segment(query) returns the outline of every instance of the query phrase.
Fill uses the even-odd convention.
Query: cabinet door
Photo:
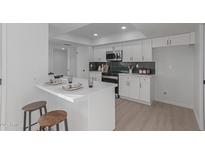
[[[164,47],[168,45],[168,37],[162,37],[160,38],[156,38],[152,39],[152,46],[153,48],[158,47]]]
[[[190,33],[186,33],[188,34],[183,34],[172,36],[169,37],[170,43],[169,44],[170,46],[183,45],[190,44]]]
[[[135,44],[132,52],[133,56],[133,61],[136,62],[142,61],[142,41],[137,41],[139,42],[135,42],[137,43]]]
[[[141,98],[139,99],[147,102],[150,102],[150,78],[145,78],[141,77],[140,80],[140,96],[139,97]]]
[[[123,47],[123,62],[131,62],[138,61],[142,61],[142,41],[140,41],[133,43],[129,44],[125,44]]]
[[[129,89],[129,77],[121,75],[119,77],[119,95],[122,96],[129,97],[129,91],[128,93]]]
[[[133,99],[139,99],[139,95],[140,85],[140,78],[136,76],[131,76],[130,79],[129,93],[129,97]]]
[[[131,62],[133,58],[132,57],[133,52],[132,54],[133,51],[133,45],[125,45],[123,48],[123,62]]]
[[[152,61],[152,44],[151,40],[144,40],[142,43],[142,61]]]
[[[94,61],[97,62],[106,62],[106,49],[104,48],[95,48],[94,51]]]

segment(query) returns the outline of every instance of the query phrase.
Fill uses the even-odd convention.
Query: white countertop
[[[59,97],[66,100],[70,102],[74,102],[79,100],[92,94],[98,92],[103,89],[108,88],[115,87],[115,84],[110,83],[100,82],[94,81],[94,83],[93,88],[89,88],[88,85],[88,80],[86,79],[74,78],[73,81],[73,83],[81,83],[83,87],[83,88],[77,90],[71,91],[66,91],[62,89],[63,84],[57,85],[49,85],[45,83],[44,83],[37,85],[37,89],[38,88],[49,93]]]
[[[145,75],[136,73],[119,73],[119,75],[126,75],[131,76],[129,75],[134,76],[142,77],[149,78],[154,77],[154,74],[149,75]]]

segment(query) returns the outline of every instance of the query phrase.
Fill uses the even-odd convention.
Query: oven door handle
[[[114,76],[106,76],[102,75],[102,78],[109,79],[113,79],[118,80],[118,77]]]

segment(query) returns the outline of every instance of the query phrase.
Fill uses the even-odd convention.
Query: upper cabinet
[[[124,44],[123,49],[123,62],[128,62],[141,61],[142,55],[142,42],[140,41],[136,42],[132,43],[134,42]]]
[[[95,47],[93,50],[93,61],[96,62],[106,62],[106,54],[107,48],[99,47]]]
[[[147,40],[143,40],[142,43],[142,61],[152,61],[152,43],[151,39]]]
[[[142,41],[138,41],[129,43],[125,43],[123,46],[123,62],[131,62],[148,61],[152,61],[152,44],[151,40],[144,40]]]
[[[93,47],[91,51],[90,52],[90,61],[97,62],[106,62],[106,51],[119,50],[123,50],[123,62],[148,62],[152,61],[153,58],[152,51],[153,48],[161,47],[165,47],[181,45],[185,45],[194,44],[195,42],[195,34],[193,31],[192,33],[188,33],[170,36],[143,40],[126,42],[118,44],[114,44],[97,47]]]
[[[174,46],[181,45],[185,45],[194,44],[195,40],[194,42],[195,38],[194,40],[194,33],[185,33],[187,34],[182,34],[166,37],[156,38],[152,39],[152,47],[154,48],[159,47]]]

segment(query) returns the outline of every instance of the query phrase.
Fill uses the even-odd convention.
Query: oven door
[[[118,77],[104,76],[103,74],[102,78],[102,82],[106,82],[116,84],[115,91],[115,92],[118,96],[119,93],[119,89],[118,87],[119,85],[118,84],[119,80],[118,82]]]

